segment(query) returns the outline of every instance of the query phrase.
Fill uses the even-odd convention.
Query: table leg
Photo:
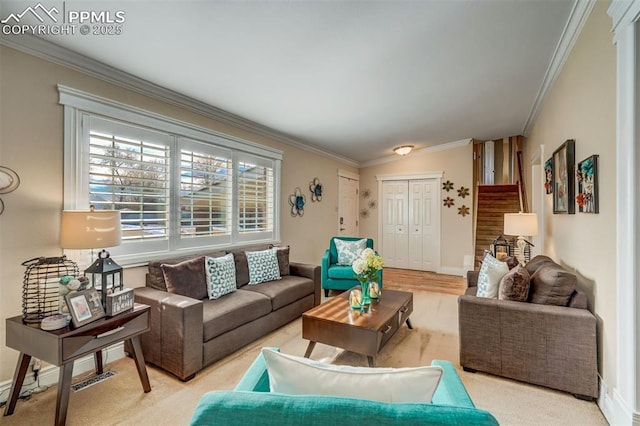
[[[367,356],[368,362],[369,367],[375,367],[375,361],[373,356]]]
[[[129,339],[132,347],[137,370],[139,375],[144,392],[147,393],[151,391],[151,387],[147,372],[143,354],[139,338],[137,335]]]
[[[21,352],[17,363],[11,388],[4,414],[6,416],[13,414],[17,400],[20,394],[22,385],[28,369],[32,357],[25,353]]]
[[[407,326],[409,329],[413,329],[413,326],[409,317],[408,319],[407,317],[406,322]]]
[[[73,369],[73,360],[62,365],[60,368],[57,394],[56,407],[55,423],[57,426],[61,426],[65,425],[72,377]]]
[[[95,370],[97,375],[99,375],[103,373],[103,367],[102,350],[100,350],[94,353]]]
[[[307,348],[304,356],[305,358],[309,358],[316,344],[316,342],[312,341],[310,341]]]

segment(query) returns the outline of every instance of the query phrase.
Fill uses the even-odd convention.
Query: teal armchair
[[[349,241],[354,241],[362,239],[361,237],[332,237],[330,241],[330,245],[323,255],[321,263],[321,285],[324,290],[325,297],[327,297],[330,290],[347,290],[359,284],[359,282],[355,277],[355,273],[350,265],[337,265],[338,255],[334,239],[339,239]],[[382,270],[378,272],[378,284],[382,289]],[[373,240],[368,237],[366,247],[373,249]]]

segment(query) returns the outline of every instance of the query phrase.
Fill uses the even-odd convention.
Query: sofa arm
[[[330,264],[330,250],[327,249],[324,253],[321,260],[321,283],[324,289],[324,284],[328,279],[328,272]]]
[[[184,381],[191,379],[203,367],[203,303],[199,300],[146,287],[134,288],[135,302],[151,305],[150,324],[151,328],[149,332],[141,335],[141,342],[145,359],[149,362],[156,365],[173,374]]]
[[[443,370],[443,374],[434,394],[432,401],[433,404],[457,406],[460,407],[475,408],[475,407],[462,382],[455,368],[451,362],[442,360],[432,360],[431,365],[436,366],[440,366]]]
[[[290,271],[291,275],[299,276],[307,278],[312,279],[314,283],[314,306],[320,305],[321,301],[321,267],[317,265],[308,264],[295,262],[290,262]]]

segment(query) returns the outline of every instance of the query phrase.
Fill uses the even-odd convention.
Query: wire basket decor
[[[41,257],[28,260],[21,264],[26,267],[23,283],[22,300],[23,322],[28,323],[40,323],[43,318],[59,313],[60,309],[60,279],[65,276],[77,277],[79,273],[77,264],[63,256],[61,257]]]

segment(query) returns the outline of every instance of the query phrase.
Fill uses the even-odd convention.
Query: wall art
[[[454,183],[448,180],[447,181],[442,183],[443,187],[442,189],[448,192],[454,189]]]
[[[364,200],[365,207],[360,210],[360,217],[364,218],[368,218],[370,214],[370,210],[377,208],[377,200],[369,199],[372,195],[372,191],[368,188],[364,188],[361,192],[361,196]]]
[[[553,154],[553,214],[575,214],[575,190],[574,186],[575,174],[575,140],[569,139],[564,142]]]
[[[545,181],[544,186],[546,195],[547,194],[551,194],[553,191],[553,165],[552,158],[550,158],[544,163]]]
[[[302,195],[300,188],[296,187],[293,194],[290,195],[289,199],[289,203],[291,206],[291,213],[292,217],[300,216],[304,216],[304,207],[306,199],[304,195]]]
[[[322,199],[322,195],[323,189],[322,185],[317,177],[309,184],[309,188],[311,192],[311,196],[312,202],[316,202],[316,201],[320,202]]]
[[[453,206],[455,202],[453,201],[455,200],[449,197],[447,197],[443,200],[444,206],[445,206],[449,208]]]
[[[20,184],[20,180],[18,174],[10,168],[0,166],[0,194],[6,194],[11,192],[18,188]],[[2,214],[4,210],[4,203],[0,199],[0,214]]]
[[[593,155],[578,163],[576,173],[578,184],[578,193],[576,197],[577,205],[578,203],[579,212],[590,213],[599,213],[598,192],[598,155]]]
[[[469,188],[466,188],[462,186],[461,188],[457,190],[458,194],[459,197],[464,198],[470,195]]]
[[[468,206],[463,205],[459,208],[458,209],[458,214],[464,217],[469,214],[470,214],[470,210]]]

